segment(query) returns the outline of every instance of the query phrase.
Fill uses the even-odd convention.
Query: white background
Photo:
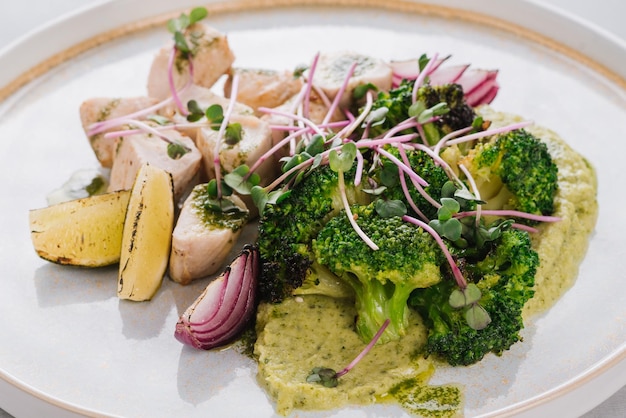
[[[105,2],[110,0],[3,0],[0,15],[0,51],[9,44],[16,42],[22,37],[41,26],[49,23],[60,16],[97,3]],[[552,7],[556,7],[581,19],[587,20],[613,36],[617,36],[626,40],[626,26],[623,21],[626,11],[626,3],[620,0],[534,0],[539,3],[544,3]],[[624,388],[595,409],[584,416],[584,418],[620,418],[626,416],[626,388]],[[0,409],[0,418],[11,417],[7,413]],[[0,392],[0,407],[2,404],[2,396]]]

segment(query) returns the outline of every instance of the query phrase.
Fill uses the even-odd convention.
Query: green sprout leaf
[[[290,190],[281,189],[273,191],[268,193],[265,188],[257,185],[252,187],[250,194],[254,204],[259,210],[260,214],[262,214],[266,205],[271,204],[278,204],[283,200],[288,197],[291,192]]]
[[[312,158],[312,156],[305,152],[301,152],[301,153],[293,155],[292,157],[287,157],[280,160],[285,162],[282,168],[282,172],[286,172],[304,162]]]
[[[481,297],[481,292],[479,288],[473,283],[469,283],[465,289],[456,289],[452,291],[449,300],[450,305],[454,308],[460,308],[464,307],[469,306],[479,301]]]
[[[258,186],[260,182],[260,177],[258,174],[254,173],[248,176],[249,172],[249,167],[246,165],[241,165],[229,173],[224,176],[224,182],[237,193],[245,195],[250,195],[253,187]]]
[[[484,120],[482,116],[479,116],[475,117],[472,123],[472,127],[474,131],[481,131],[483,130],[483,126]]]
[[[459,202],[452,198],[444,197],[439,200],[442,204],[437,213],[439,221],[446,221],[452,218],[453,215],[459,212],[460,208]]]
[[[430,108],[426,109],[419,113],[417,117],[417,121],[422,124],[427,122],[430,119],[437,116],[441,116],[445,114],[449,113],[450,110],[446,102],[441,102]]]
[[[366,117],[362,125],[363,128],[367,126],[377,126],[383,124],[385,121],[386,116],[389,111],[388,107],[381,107],[374,110],[369,113]]]
[[[204,206],[205,210],[214,212],[219,213],[231,214],[236,213],[244,213],[248,211],[241,208],[237,205],[230,199],[224,197],[220,199],[207,199]]]
[[[305,64],[301,64],[297,66],[296,66],[293,72],[293,77],[296,78],[301,77],[304,73],[309,67],[309,66]]]
[[[231,146],[235,145],[241,141],[243,136],[243,129],[241,124],[237,122],[229,123],[226,128],[224,136],[224,142]]]
[[[356,145],[352,142],[349,142],[344,144],[341,148],[341,154],[335,148],[330,152],[329,159],[329,164],[331,169],[336,172],[345,172],[349,171],[356,157],[356,153],[358,152]]]
[[[316,133],[312,138],[308,145],[306,146],[304,151],[311,156],[315,156],[322,153],[325,149],[324,145],[325,141],[324,137]]]
[[[161,126],[164,126],[170,124],[171,122],[168,118],[158,115],[154,114],[147,117],[147,120],[154,122]]]
[[[184,155],[190,151],[189,148],[182,144],[178,142],[172,142],[167,144],[167,153],[170,158],[176,160],[180,158]]]
[[[375,196],[379,196],[388,188],[385,186],[379,186],[379,187],[364,189],[362,189],[363,192],[369,195]]]
[[[385,201],[381,199],[377,199],[375,203],[375,210],[380,216],[384,218],[388,218],[396,216],[400,217],[406,215],[407,211],[406,205],[400,200],[393,200]]]
[[[476,330],[481,330],[485,328],[490,324],[491,320],[488,312],[479,304],[475,303],[466,310],[465,314],[465,318],[468,325],[472,328]]]
[[[430,60],[427,56],[426,54],[423,54],[419,57],[418,62],[419,70],[420,72],[423,71]]]
[[[269,198],[267,191],[262,187],[257,185],[251,188],[251,192],[250,194],[254,204],[259,210],[260,214],[262,214],[265,207],[268,202]]]
[[[208,13],[207,9],[203,7],[197,7],[193,9],[192,9],[189,16],[189,25],[187,26],[190,26],[202,20],[206,17],[207,17]]]
[[[451,218],[444,221],[440,221],[439,219],[431,220],[429,224],[438,234],[454,242],[458,241],[462,235],[463,227],[461,223],[457,218]]]
[[[218,199],[218,191],[217,182],[214,178],[208,182],[207,187],[207,194],[210,199]],[[221,192],[222,196],[231,196],[234,190],[223,181],[220,183],[221,188]]]
[[[308,376],[306,380],[309,383],[318,383],[325,387],[329,388],[333,388],[337,386],[338,382],[337,373],[333,369],[320,367],[315,367]]]
[[[379,174],[382,185],[391,188],[398,184],[399,181],[398,166],[394,163],[390,161],[385,161],[383,164]]]
[[[185,38],[184,34],[181,32],[176,32],[174,35],[174,39],[175,45],[177,49],[178,50],[184,53],[189,53],[190,49]]]
[[[94,177],[90,183],[85,188],[86,191],[89,196],[93,196],[94,195],[99,194],[106,188],[107,182],[104,177],[103,177],[99,175],[95,177]]]
[[[415,102],[409,107],[408,114],[409,117],[416,118],[420,116],[426,109],[426,105],[423,101],[419,100]]]
[[[206,109],[205,114],[206,117],[209,122],[214,130],[218,130],[224,118],[223,109],[221,105],[217,104],[213,104]]]
[[[182,53],[186,57],[191,51],[186,41],[184,32],[186,31],[188,27],[207,16],[208,12],[205,7],[198,7],[191,10],[190,15],[183,13],[177,18],[170,19],[167,23],[167,30],[172,33],[174,38],[175,48]]]
[[[195,122],[203,118],[205,115],[204,111],[202,110],[196,100],[190,100],[187,104],[187,108],[189,112],[189,113],[186,118],[190,122]]]
[[[450,198],[454,197],[455,194],[458,189],[456,185],[453,181],[449,180],[447,181],[446,181],[442,187],[441,194],[442,197]]]
[[[454,196],[465,200],[468,201],[480,202],[480,200],[476,198],[476,196],[470,192],[467,188],[460,188],[462,189],[457,189],[454,194]]]
[[[376,91],[378,90],[376,86],[374,84],[370,83],[365,83],[367,84],[361,84],[355,87],[355,88],[352,95],[355,100],[359,100],[363,99],[366,95],[368,91],[373,90],[371,91]]]

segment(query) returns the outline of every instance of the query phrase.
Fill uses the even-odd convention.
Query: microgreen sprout
[[[324,367],[315,367],[307,377],[306,381],[309,383],[318,383],[326,387],[331,388],[336,387],[339,383],[338,379],[345,375],[349,372],[368,354],[378,341],[389,324],[390,320],[386,319],[378,331],[367,345],[345,368],[338,372],[336,372],[332,369]]]
[[[178,159],[187,153],[192,151],[191,149],[177,140],[173,139],[155,127],[143,121],[128,119],[120,119],[120,122],[137,128],[137,131],[128,130],[117,133],[112,133],[116,135],[105,134],[105,138],[109,137],[129,135],[134,132],[138,133],[143,132],[153,135],[167,143],[167,153],[170,158],[174,159]]]
[[[449,264],[453,274],[458,286],[463,290],[467,285],[467,283],[455,261],[452,256],[447,246],[440,235],[431,226],[424,222],[411,216],[405,215],[401,218],[407,222],[414,224],[421,227],[433,237],[443,252],[445,257]]]
[[[175,45],[176,49],[182,53],[186,59],[191,50],[185,38],[185,32],[189,27],[205,18],[208,14],[207,8],[201,7],[196,7],[190,11],[189,15],[182,12],[178,18],[170,19],[167,23],[167,28],[173,35]]]
[[[448,239],[453,242],[457,241],[461,238],[462,228],[461,222],[452,216],[460,211],[460,204],[455,198],[443,197],[441,200],[441,205],[437,212],[437,219],[431,220],[428,224],[437,231],[439,235]]]
[[[417,99],[417,92],[419,88],[424,82],[427,76],[430,72],[437,62],[438,55],[434,53],[433,58],[429,59],[425,55],[420,57],[419,64],[420,68],[420,72],[415,81],[412,93],[412,102],[414,103]],[[427,59],[429,60],[426,62]]]
[[[464,289],[456,289],[451,292],[449,299],[449,304],[456,309],[464,309],[465,311],[464,315],[468,325],[475,330],[480,330],[486,328],[491,321],[489,314],[479,303],[481,296],[481,290],[473,283],[469,283]]]
[[[250,168],[246,165],[240,165],[232,171],[224,176],[224,182],[233,190],[242,195],[250,195],[254,187],[259,185],[261,179],[259,175],[255,173],[250,173]]]
[[[167,148],[167,153],[170,158],[175,160],[180,158],[188,152],[189,152],[189,148],[177,141],[172,142],[168,143]]]
[[[209,109],[212,109],[210,113],[207,117],[211,122],[217,118],[218,120],[221,115],[222,119],[219,128],[217,137],[214,149],[213,160],[215,171],[215,178],[218,186],[217,193],[219,199],[221,196],[221,188],[220,190],[221,182],[221,172],[220,151],[222,142],[222,138],[225,138],[230,116],[232,113],[237,97],[239,81],[239,77],[236,73],[233,78],[231,92],[231,97],[226,112],[224,113],[221,107],[210,106]],[[209,112],[208,108],[205,114]]]
[[[188,61],[189,75],[190,82],[193,78],[193,67],[191,59],[193,52],[187,42],[185,35],[187,29],[194,24],[205,18],[208,13],[207,9],[203,7],[198,7],[191,10],[189,15],[183,13],[177,18],[170,19],[167,23],[167,28],[173,35],[174,45],[170,54],[168,62],[168,81],[172,97],[177,107],[181,114],[186,115],[187,111],[180,100],[175,84],[174,75],[174,65],[178,55]]]

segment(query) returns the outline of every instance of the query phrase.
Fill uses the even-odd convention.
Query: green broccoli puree
[[[434,370],[433,363],[422,355],[419,351],[426,341],[426,329],[416,313],[411,313],[409,333],[402,339],[375,346],[348,374],[342,376],[337,387],[331,388],[305,382],[307,376],[314,367],[321,366],[340,370],[352,361],[364,347],[364,343],[354,331],[354,317],[356,313],[353,300],[339,299],[318,295],[306,295],[285,299],[281,304],[262,304],[259,308],[257,319],[258,336],[255,351],[259,364],[259,382],[277,403],[276,409],[279,414],[287,415],[295,409],[306,410],[334,409],[350,405],[365,405],[384,402],[406,403],[408,409],[418,408],[415,400],[422,399],[419,403],[420,413],[425,416],[423,409],[432,408],[434,417],[455,415],[441,415],[441,411],[454,404],[458,410],[461,404],[459,391],[451,388],[444,390],[424,386]],[[431,402],[422,402],[426,393],[432,396]]]

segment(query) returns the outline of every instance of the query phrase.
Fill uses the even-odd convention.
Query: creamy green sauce
[[[259,382],[277,402],[277,412],[286,416],[295,409],[308,410],[332,409],[350,405],[365,405],[383,402],[405,403],[408,409],[429,409],[437,413],[431,416],[455,416],[461,404],[461,392],[452,386],[439,389],[425,385],[434,370],[433,362],[424,358],[420,350],[427,338],[427,330],[417,313],[411,313],[409,333],[401,340],[375,346],[348,374],[341,377],[337,387],[331,389],[318,384],[307,383],[306,378],[314,367],[328,367],[338,371],[350,363],[364,349],[364,344],[354,331],[354,318],[356,314],[353,300],[332,298],[318,295],[307,295],[288,299],[280,304],[264,304],[259,307],[257,322],[258,337],[255,349],[259,364]],[[428,393],[428,403],[423,396]]]
[[[364,344],[353,330],[355,313],[352,300],[309,295],[289,299],[278,305],[260,305],[257,318],[257,341],[254,350],[259,362],[259,382],[276,401],[278,413],[287,415],[295,409],[310,410],[325,410],[354,405],[365,405],[380,402],[395,402],[414,415],[428,417],[450,417],[462,414],[462,389],[453,385],[440,387],[427,385],[428,379],[434,371],[434,363],[419,354],[426,341],[427,331],[417,313],[412,313],[410,332],[400,340],[377,346],[349,373],[341,378],[336,388],[326,388],[317,384],[306,383],[307,376],[314,367],[327,367],[340,371],[363,349]],[[559,170],[559,189],[555,201],[555,215],[563,219],[559,222],[539,225],[540,233],[533,235],[533,245],[540,258],[540,266],[536,275],[535,296],[525,306],[524,315],[526,319],[549,308],[574,282],[596,220],[598,209],[596,199],[597,185],[594,170],[587,161],[570,147],[553,132],[538,126],[526,129],[546,142]],[[494,127],[522,120],[516,116],[495,112],[486,106],[478,111],[487,119],[492,120]]]

